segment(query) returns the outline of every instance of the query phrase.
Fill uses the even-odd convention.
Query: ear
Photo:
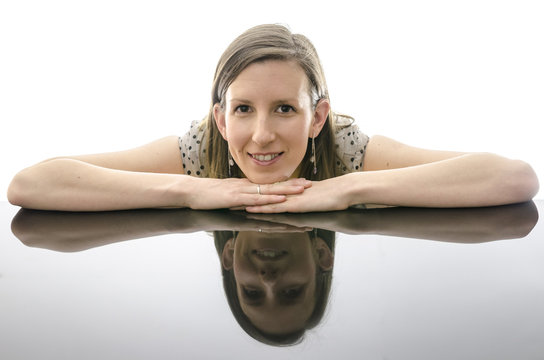
[[[213,109],[214,119],[218,129],[224,139],[227,141],[226,128],[226,123],[225,114],[224,110],[219,103],[215,103],[217,104],[214,104]]]
[[[328,99],[320,99],[317,104],[314,113],[314,117],[310,131],[309,137],[317,137],[325,124],[330,111],[330,103]]]
[[[332,270],[334,263],[334,256],[332,252],[325,242],[321,238],[317,238],[316,241],[317,263],[320,268],[324,271],[328,271]]]
[[[222,252],[221,258],[221,262],[222,266],[225,270],[229,271],[231,270],[233,266],[234,248],[233,239],[231,238],[226,242]]]

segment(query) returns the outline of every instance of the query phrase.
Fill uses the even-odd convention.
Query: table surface
[[[245,359],[448,359],[544,359],[544,228],[537,216],[544,204],[540,200],[523,204],[482,209],[427,209],[393,208],[359,210],[314,214],[288,214],[272,216],[251,216],[242,212],[174,210],[143,210],[99,213],[71,213],[22,210],[7,203],[0,203],[0,359],[207,359],[222,358]],[[216,249],[213,237],[264,239],[286,246],[295,246],[303,235],[308,240],[299,244],[316,244],[315,234],[320,239],[328,236],[336,238],[323,252],[311,252],[320,259],[330,259],[317,254],[334,254],[331,288],[321,320],[281,347],[277,337],[249,335],[230,309],[222,279],[223,252]]]

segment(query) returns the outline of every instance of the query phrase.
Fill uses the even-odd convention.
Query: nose
[[[275,283],[278,278],[278,269],[274,267],[265,267],[267,268],[262,268],[258,271],[260,271],[260,276],[263,283],[271,284]]]
[[[275,140],[276,136],[274,128],[272,123],[270,119],[265,115],[260,115],[256,120],[253,132],[252,140],[258,145],[263,147],[269,144]]]

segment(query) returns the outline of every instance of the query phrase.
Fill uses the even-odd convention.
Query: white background
[[[111,151],[137,146],[163,136],[185,133],[191,120],[202,118],[208,110],[211,81],[217,60],[230,41],[249,27],[263,23],[285,23],[294,31],[307,35],[318,48],[327,76],[333,109],[354,116],[363,131],[370,135],[381,134],[421,147],[467,151],[488,151],[528,161],[544,180],[540,124],[544,118],[544,8],[543,2],[526,0],[396,1],[230,1],[43,1],[0,1],[0,151],[2,163],[0,174],[0,200],[6,200],[5,191],[11,178],[19,169],[52,156]]]

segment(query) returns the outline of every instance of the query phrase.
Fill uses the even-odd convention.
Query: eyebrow
[[[278,300],[278,304],[282,306],[293,306],[301,303],[305,300],[303,296],[300,297],[295,299],[291,299],[287,300],[288,299],[282,299]],[[246,299],[243,296],[241,299],[243,303],[247,306],[255,307],[259,307],[263,306],[263,302],[259,300],[260,301],[253,301]]]
[[[230,99],[229,102],[234,102],[249,103],[253,103],[250,100],[237,98],[232,98],[234,99]]]
[[[279,299],[278,303],[283,306],[293,306],[301,303],[304,302],[305,296],[304,297],[302,293],[301,295],[294,299]]]
[[[305,285],[301,293],[297,297],[292,299],[288,299],[280,297],[278,300],[278,304],[282,306],[291,306],[299,304],[305,301],[305,295],[307,288]],[[238,297],[245,305],[254,307],[258,307],[262,306],[265,302],[261,299],[255,300],[250,300],[242,290]]]
[[[296,103],[298,104],[299,103],[299,99],[298,98],[294,98],[288,99],[290,98],[284,98],[286,99],[281,99],[273,101],[274,104]],[[238,102],[242,103],[253,104],[254,103],[250,100],[241,98],[234,98],[227,101],[232,102]]]
[[[246,305],[256,307],[262,306],[264,303],[262,299],[253,300],[253,299],[248,298],[246,294],[242,291],[241,290],[241,294],[238,294],[239,299]]]

